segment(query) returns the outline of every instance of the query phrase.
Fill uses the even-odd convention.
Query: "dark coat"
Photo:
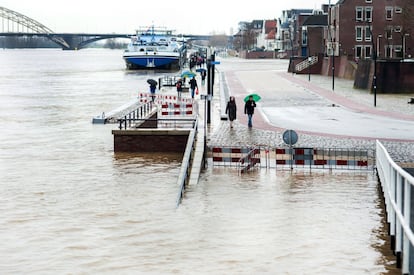
[[[197,86],[197,82],[195,78],[193,78],[189,81],[190,87],[190,88],[194,90]]]
[[[230,121],[232,121],[236,119],[236,113],[237,109],[236,102],[233,100],[229,100],[227,103],[226,110],[226,114],[228,114],[228,117]]]
[[[254,109],[256,106],[256,104],[254,100],[250,101],[249,99],[245,104],[244,111],[245,114],[254,114]]]

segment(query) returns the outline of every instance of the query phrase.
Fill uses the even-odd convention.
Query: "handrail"
[[[176,207],[178,207],[181,202],[184,195],[186,184],[188,183],[190,176],[191,164],[193,159],[194,149],[196,142],[196,136],[198,129],[198,117],[195,121],[193,129],[190,132],[187,142],[179,175],[177,180],[177,184],[180,186],[179,191],[176,202]]]
[[[414,198],[411,198],[411,189],[414,185],[414,177],[404,170],[394,162],[383,145],[377,139],[376,144],[376,163],[378,175],[382,187],[385,200],[387,215],[387,220],[390,225],[390,235],[395,237],[395,249],[397,257],[400,257],[402,252],[403,261],[402,259],[402,274],[409,274],[410,260],[414,257],[410,255],[410,244],[414,247],[414,235],[410,225],[411,223],[411,202]],[[398,258],[396,263],[400,262]]]
[[[318,56],[310,56],[310,61],[308,58],[297,64],[295,67],[296,72],[298,72],[302,71],[307,68],[311,66],[312,65],[316,64],[318,61]]]
[[[252,149],[246,154],[246,155],[240,158],[237,165],[239,173],[244,173],[246,172],[255,166],[255,164],[260,163],[260,148],[256,147]]]
[[[131,122],[140,118],[143,118],[147,116],[153,109],[153,104],[152,102],[148,102],[140,105],[135,109],[128,113],[124,115],[124,117],[117,120],[119,124],[119,128],[121,131],[124,125],[124,129],[127,129],[128,125],[127,122],[129,122],[129,126],[131,126]]]

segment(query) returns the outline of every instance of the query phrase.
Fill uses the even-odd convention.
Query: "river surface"
[[[240,177],[233,168],[208,166],[197,185],[189,188],[181,205],[176,209],[177,188],[176,177],[180,168],[181,154],[158,154],[114,155],[112,131],[117,125],[92,125],[92,117],[116,108],[135,97],[138,92],[148,92],[147,78],[156,78],[163,72],[126,72],[121,51],[97,50],[63,51],[49,48],[48,50],[0,50],[0,274],[394,274],[394,259],[390,254],[384,225],[382,208],[375,177],[372,171],[279,171],[262,169]]]

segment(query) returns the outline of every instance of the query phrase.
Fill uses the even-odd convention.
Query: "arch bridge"
[[[78,50],[84,48],[88,44],[101,40],[115,38],[129,38],[135,34],[98,34],[76,33],[56,33],[41,23],[22,14],[4,7],[0,7],[0,16],[2,19],[2,24],[0,33],[0,37],[46,37],[60,46],[65,50]],[[182,35],[189,40],[208,40],[211,36],[199,35]]]

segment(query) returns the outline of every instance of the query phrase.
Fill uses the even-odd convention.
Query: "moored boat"
[[[186,55],[186,44],[184,39],[174,36],[173,31],[162,28],[157,28],[153,27],[137,29],[136,35],[131,38],[131,41],[128,46],[123,55],[126,65],[128,69],[150,69],[154,68],[169,69],[178,69],[182,67],[185,61]]]

